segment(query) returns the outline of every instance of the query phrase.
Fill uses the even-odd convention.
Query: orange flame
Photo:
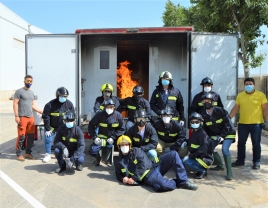
[[[133,93],[132,92],[133,88],[139,83],[131,79],[131,75],[132,71],[128,69],[128,65],[131,64],[127,61],[124,61],[119,64],[120,66],[117,70],[117,86],[119,90],[120,98],[122,98],[131,97]]]

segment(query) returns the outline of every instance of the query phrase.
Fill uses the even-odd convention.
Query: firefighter
[[[171,106],[174,110],[174,117],[171,119],[179,121],[182,126],[183,126],[185,121],[184,112],[183,98],[180,91],[176,88],[173,86],[172,79],[172,75],[169,71],[164,71],[160,74],[159,78],[158,83],[159,84],[153,92],[150,101],[151,108],[156,114],[160,116],[161,112],[166,106]]]
[[[142,97],[144,94],[144,90],[142,86],[135,86],[132,91],[133,92],[133,96],[132,97],[128,97],[120,100],[120,105],[123,106],[127,106],[128,118],[126,125],[126,130],[127,132],[129,128],[134,125],[134,115],[135,111],[139,109],[143,109],[146,111],[148,119],[151,119],[151,110],[149,102],[144,98]]]
[[[103,161],[109,166],[113,165],[112,164],[112,150],[114,142],[116,142],[117,138],[122,135],[125,131],[125,127],[123,118],[121,114],[115,110],[115,103],[112,98],[108,98],[104,101],[105,111],[99,112],[93,117],[89,123],[88,128],[88,133],[90,134],[94,141],[90,147],[89,154],[96,159],[93,163],[95,167],[100,165],[101,157],[98,151],[102,150],[102,154],[104,154],[108,155],[107,160]],[[96,133],[96,128],[99,128],[98,133]]]
[[[204,124],[203,128],[212,140],[212,145],[214,160],[215,168],[210,168],[210,170],[224,170],[223,164],[220,156],[214,149],[218,144],[222,144],[222,151],[225,162],[225,164],[227,171],[227,180],[232,180],[233,176],[232,177],[231,160],[231,155],[229,149],[231,144],[235,142],[236,132],[234,125],[231,121],[227,111],[220,107],[214,106],[214,101],[215,101],[213,93],[206,93],[201,98],[204,108],[201,113],[204,120]]]
[[[156,192],[160,192],[171,191],[177,188],[192,190],[197,190],[198,186],[190,182],[188,179],[186,171],[179,156],[178,156],[177,152],[173,151],[170,152],[161,156],[158,161],[152,161],[147,157],[145,152],[140,148],[132,147],[132,141],[127,135],[123,135],[117,139],[117,145],[119,149],[119,157],[115,166],[115,173],[118,181],[123,183],[127,185],[138,185],[142,182],[152,187]],[[172,167],[177,179],[169,179],[164,176],[169,170]]]
[[[46,153],[44,159],[43,157],[43,162],[47,163],[47,162],[51,160],[50,153],[51,155],[51,149],[55,149],[52,146],[52,142],[55,135],[59,126],[63,124],[63,117],[65,112],[69,110],[70,110],[74,111],[74,107],[71,101],[66,98],[70,95],[68,91],[65,87],[61,87],[56,90],[56,98],[47,103],[44,108],[43,112],[42,117],[44,124],[44,131],[45,137],[44,141],[45,151]]]
[[[104,106],[103,104],[106,99],[111,98],[115,103],[115,109],[119,112],[121,112],[121,107],[119,101],[117,97],[112,95],[112,94],[114,90],[112,85],[108,83],[104,83],[106,84],[103,84],[100,90],[102,94],[102,96],[97,97],[95,101],[94,107],[94,111],[95,113],[99,111],[104,110]]]
[[[84,155],[85,146],[84,135],[80,127],[76,126],[75,121],[75,112],[71,110],[70,110],[66,112],[65,113],[63,117],[64,124],[63,124],[58,128],[57,133],[54,140],[55,150],[54,152],[56,157],[58,161],[59,167],[55,172],[57,173],[61,173],[67,169],[72,169],[73,164],[74,165],[76,166],[76,170],[81,171],[83,170],[82,164],[84,163],[84,159],[85,153]]]
[[[157,153],[155,149],[157,147],[158,141],[157,133],[156,132],[152,125],[148,125],[147,120],[148,118],[145,110],[141,109],[135,111],[134,117],[135,125],[131,127],[130,128],[126,133],[127,136],[131,138],[133,146],[141,148],[147,155],[151,160],[155,160],[157,157]]]
[[[207,170],[212,163],[213,161],[213,156],[212,144],[211,140],[207,134],[203,129],[203,120],[202,116],[198,113],[194,112],[189,116],[190,124],[190,128],[194,130],[193,131],[192,135],[189,139],[188,141],[189,151],[191,153],[187,156],[183,158],[183,163],[185,167],[193,171],[197,172],[195,176],[196,179],[201,179],[206,176],[207,176]]]
[[[215,101],[214,102],[214,106],[222,107],[222,108],[224,107],[219,94],[213,91],[212,92],[213,82],[211,78],[206,77],[204,78],[203,78],[200,84],[202,87],[202,91],[199,93],[195,95],[193,99],[190,107],[189,114],[193,113],[194,112],[200,113],[204,108],[203,104],[201,100],[202,95],[209,92],[210,93],[213,95]]]
[[[173,115],[174,117],[174,112],[172,108],[168,106],[166,106],[166,108],[161,111],[161,120],[156,121],[153,125],[154,127],[157,132],[159,140],[158,139],[158,144],[156,150],[158,154],[159,155],[163,155],[161,154],[166,153],[172,150],[178,151],[179,154],[181,158],[185,157],[188,153],[187,141],[186,136],[186,132],[184,128],[178,121],[172,120]]]

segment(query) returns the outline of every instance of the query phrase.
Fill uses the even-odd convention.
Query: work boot
[[[81,171],[83,170],[83,168],[81,164],[77,165],[76,166],[76,170]]]
[[[221,157],[220,156],[216,151],[213,155],[214,157],[214,162],[213,164],[217,166],[213,168],[210,168],[210,170],[215,171],[220,171],[218,170],[223,171],[224,169],[224,168]]]
[[[201,179],[206,176],[207,176],[207,170],[203,171],[198,171],[195,175],[195,179]]]
[[[62,166],[64,167],[60,167],[55,170],[55,173],[60,173],[66,170],[66,166]]]
[[[226,179],[228,180],[232,180],[233,179],[232,170],[231,160],[231,156],[224,156],[225,165],[227,170],[227,175]]]
[[[96,157],[94,162],[93,160],[93,165],[96,166],[100,166],[101,157],[97,157]]]
[[[244,162],[237,160],[236,161],[232,163],[232,167],[236,167],[245,165],[245,162]]]
[[[25,159],[22,155],[18,155],[20,156],[17,156],[17,160],[21,161],[25,161]]]
[[[34,160],[37,159],[30,154],[25,154],[25,158],[27,159]]]
[[[260,169],[260,162],[257,162],[253,163],[253,164],[252,168],[258,170]]]
[[[189,181],[188,181],[184,184],[179,185],[178,189],[179,188],[191,190],[197,190],[198,188],[198,186],[193,183]]]

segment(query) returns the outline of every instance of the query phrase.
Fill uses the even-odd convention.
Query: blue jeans
[[[201,172],[205,172],[206,170],[205,168],[194,159],[190,159],[190,158],[186,160],[183,162],[183,163],[185,167],[192,171]]]
[[[51,148],[53,140],[53,139],[56,135],[56,132],[52,132],[50,136],[48,138],[44,133],[44,140],[45,152],[49,154],[51,154]],[[46,132],[45,130],[44,132]]]
[[[222,152],[223,156],[231,156],[229,149],[231,145],[233,142],[233,140],[231,139],[225,139],[222,144]],[[218,141],[216,141],[212,139],[212,145],[213,153],[215,148],[218,144]]]
[[[237,160],[241,162],[244,162],[246,157],[246,144],[249,134],[251,135],[252,146],[253,156],[253,163],[260,162],[261,156],[261,146],[260,144],[261,140],[262,124],[238,124],[238,135],[237,156]]]
[[[54,151],[54,153],[60,167],[60,168],[64,168],[62,167],[66,166],[65,160],[64,159],[62,155],[63,155],[63,151],[57,148]],[[84,154],[82,154],[79,158],[74,161],[73,161],[75,165],[80,165],[84,163]],[[69,152],[69,158],[73,156],[74,152]]]

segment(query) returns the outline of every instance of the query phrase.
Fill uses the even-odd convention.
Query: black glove
[[[73,165],[73,164],[70,159],[71,158],[67,158],[65,159],[66,165],[66,169],[71,169]]]
[[[64,148],[63,151],[63,158],[68,158],[69,154],[69,152],[67,148]]]

